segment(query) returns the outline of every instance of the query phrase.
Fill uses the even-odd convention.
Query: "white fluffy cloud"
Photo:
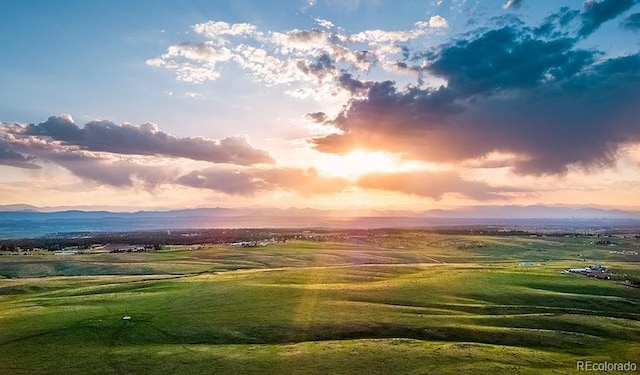
[[[248,73],[255,81],[270,85],[289,85],[284,91],[292,96],[325,98],[353,94],[352,90],[344,90],[339,79],[346,73],[359,79],[374,69],[380,69],[393,74],[403,71],[401,61],[407,44],[430,33],[431,29],[447,27],[447,21],[439,15],[429,19],[416,22],[413,28],[406,30],[364,30],[348,34],[328,20],[318,18],[314,19],[318,28],[277,31],[261,31],[254,25],[246,23],[230,23],[219,21],[209,21],[192,26],[195,34],[204,40],[184,42],[169,46],[163,55],[147,60],[148,65],[173,71],[179,80],[192,83],[202,83],[220,78],[225,64],[235,64]]]
[[[207,21],[207,22],[194,25],[193,29],[195,33],[203,35],[212,40],[220,41],[225,45],[228,41],[223,36],[229,36],[252,35],[256,33],[256,26],[248,23],[242,23],[230,24],[226,22],[218,21]]]
[[[447,20],[439,15],[435,15],[437,16],[432,16],[429,20],[429,26],[432,28],[447,28],[448,24]]]
[[[334,27],[334,24],[330,21],[324,19],[316,18],[315,21],[318,26],[328,29],[330,29]]]

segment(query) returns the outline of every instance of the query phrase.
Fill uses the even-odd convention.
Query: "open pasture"
[[[62,256],[40,253],[28,256],[2,254],[0,262],[0,373],[12,374],[251,373],[472,373],[575,374],[575,360],[626,362],[640,359],[640,290],[615,282],[559,273],[564,268],[600,262],[609,267],[633,273],[640,269],[639,257],[611,253],[611,247],[591,244],[584,238],[556,238],[453,236],[408,232],[389,236],[332,242],[293,241],[252,248],[217,246],[198,248],[176,247],[153,253],[110,254],[104,253]],[[620,240],[616,249],[638,248],[638,240]]]

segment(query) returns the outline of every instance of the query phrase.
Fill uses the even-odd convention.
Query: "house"
[[[578,273],[589,277],[593,277],[598,279],[602,279],[611,280],[613,274],[608,271],[606,267],[599,263],[597,263],[592,266],[587,267],[583,268],[569,268],[562,271],[562,273]]]
[[[563,273],[581,273],[590,272],[590,267],[586,267],[584,268],[569,268],[564,270]]]

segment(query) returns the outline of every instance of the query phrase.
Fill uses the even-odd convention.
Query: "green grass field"
[[[177,247],[156,253],[57,255],[46,253],[0,256],[0,374],[250,374],[279,373],[313,374],[394,373],[423,374],[575,374],[577,360],[640,363],[640,290],[615,282],[559,273],[562,269],[600,262],[622,273],[637,274],[640,269],[640,257],[612,254],[609,247],[590,244],[583,238],[555,238],[446,236],[416,232],[342,243],[297,241],[254,248],[215,246],[195,250]],[[639,248],[638,240],[621,240],[617,250]],[[521,266],[522,260],[535,263],[530,267]]]

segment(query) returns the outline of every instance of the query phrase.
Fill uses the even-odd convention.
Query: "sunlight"
[[[344,155],[329,155],[318,163],[317,168],[325,174],[338,177],[351,178],[356,178],[367,173],[378,172],[392,172],[400,170],[403,164],[399,157],[389,153],[383,152],[372,152],[356,150]]]

